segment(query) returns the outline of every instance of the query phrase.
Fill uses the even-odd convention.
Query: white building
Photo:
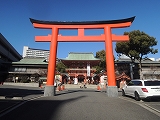
[[[28,46],[24,46],[23,49],[23,58],[26,57],[38,57],[48,59],[49,57],[50,51],[48,50],[39,49],[29,48]]]

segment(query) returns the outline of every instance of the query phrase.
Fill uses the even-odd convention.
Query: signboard
[[[91,65],[87,64],[87,76],[90,76],[90,66]]]

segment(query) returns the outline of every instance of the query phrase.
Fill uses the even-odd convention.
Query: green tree
[[[99,65],[100,66],[96,66],[97,72],[95,73],[99,73],[101,70],[105,70],[106,72],[106,54],[105,50],[101,50],[101,51],[96,52],[96,56],[95,57],[100,59],[101,61]]]
[[[140,66],[140,78],[142,79],[143,77],[141,73],[142,71],[141,66],[142,66],[141,62],[144,57],[147,57],[147,54],[154,54],[158,52],[158,50],[153,48],[153,47],[157,45],[157,43],[156,38],[150,36],[142,31],[136,30],[129,32],[125,32],[124,35],[129,35],[129,41],[125,42],[118,42],[117,41],[115,50],[119,55],[123,54],[127,56],[131,59],[132,62],[135,62],[135,60],[138,60],[140,65],[139,68]]]
[[[61,73],[67,72],[66,71],[66,67],[61,61],[57,63],[56,66],[56,70],[60,72]]]

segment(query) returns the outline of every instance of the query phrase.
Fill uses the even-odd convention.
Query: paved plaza
[[[159,120],[160,116],[158,112],[151,111],[151,109],[145,108],[143,103],[140,101],[138,102],[133,99],[129,100],[125,100],[122,96],[120,91],[118,97],[107,97],[106,92],[97,91],[95,87],[83,89],[77,88],[67,88],[63,91],[56,91],[56,96],[50,97],[44,97],[43,94],[44,89],[36,87],[26,87],[14,86],[4,85],[0,87],[0,94],[1,98],[0,101],[1,111],[0,116],[0,120],[9,120],[13,119],[20,120],[72,120],[107,120],[105,119],[112,120],[149,120],[153,119],[155,120]],[[4,100],[1,96],[6,96],[5,95],[9,97]],[[156,102],[157,105],[160,104],[160,102]],[[8,108],[5,111],[5,107]],[[13,95],[17,97],[13,97]]]

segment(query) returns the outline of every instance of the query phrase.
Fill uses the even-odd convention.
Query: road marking
[[[16,97],[4,96],[0,96],[0,100],[8,100],[6,99],[13,100],[22,100],[22,97]]]
[[[121,99],[134,103],[140,106],[153,113],[160,117],[160,111],[144,103],[143,102],[143,101],[138,102],[137,100],[136,102],[131,100],[130,100],[123,97],[118,97]]]
[[[5,99],[5,96],[0,96],[1,101],[3,99]]]
[[[157,112],[160,114],[160,111],[146,104],[144,104],[144,105]]]

